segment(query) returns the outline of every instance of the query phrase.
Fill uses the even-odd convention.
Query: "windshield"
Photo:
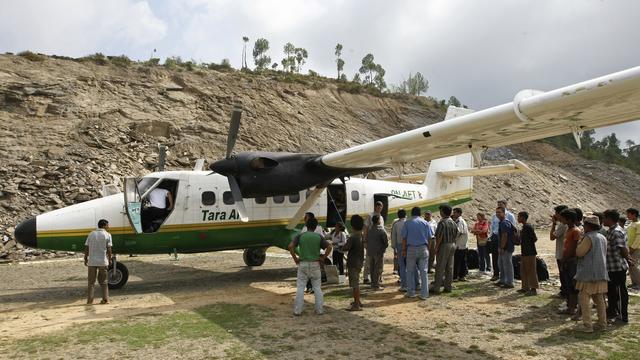
[[[140,195],[142,195],[153,185],[158,181],[158,178],[148,177],[142,177],[137,183],[138,191]]]

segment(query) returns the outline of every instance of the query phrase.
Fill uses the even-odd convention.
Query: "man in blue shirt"
[[[514,251],[514,226],[510,221],[506,219],[506,210],[502,207],[498,207],[496,210],[496,216],[500,219],[499,226],[499,256],[498,261],[500,268],[500,276],[499,280],[495,285],[505,288],[514,288],[514,272],[512,260],[512,256]]]
[[[432,236],[431,226],[425,220],[421,218],[421,211],[419,207],[414,207],[411,211],[412,219],[406,221],[402,230],[402,255],[406,257],[406,266],[407,292],[405,296],[408,298],[412,298],[416,296],[415,272],[417,267],[420,273],[421,289],[420,299],[425,300],[428,298],[428,284],[427,265],[429,256],[428,249],[428,243]]]
[[[495,281],[499,279],[500,273],[498,261],[499,253],[499,245],[500,241],[499,236],[499,227],[500,219],[494,214],[492,217],[490,229],[490,237],[487,245],[492,257],[493,275],[490,281]],[[507,209],[507,200],[499,200],[497,203],[497,207],[501,207],[505,209],[505,219],[509,221],[513,226],[517,226],[517,222],[514,215],[509,211]]]

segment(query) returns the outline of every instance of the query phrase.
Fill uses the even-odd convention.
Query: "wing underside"
[[[524,90],[517,94],[513,102],[462,116],[322,156],[321,162],[328,166],[340,168],[353,168],[379,166],[410,162],[420,162],[460,154],[474,150],[520,143],[548,137],[631,121],[640,119],[640,66],[627,70],[547,92]]]

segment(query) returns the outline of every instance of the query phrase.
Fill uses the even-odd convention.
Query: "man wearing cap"
[[[606,261],[607,245],[607,239],[597,231],[601,229],[599,218],[594,215],[589,215],[584,218],[583,224],[585,233],[579,242],[576,249],[577,263],[577,269],[575,277],[576,283],[576,287],[579,291],[579,300],[582,316],[583,324],[578,326],[578,330],[586,332],[592,332],[593,328],[591,318],[591,307],[590,300],[593,300],[597,308],[598,320],[597,327],[601,330],[606,329],[606,309],[604,295],[608,289],[608,277]]]
[[[382,215],[383,207],[383,203],[380,201],[376,201],[374,207],[374,211],[367,217],[365,221],[365,225],[363,231],[363,236],[365,251],[365,258],[363,276],[364,280],[363,281],[366,285],[370,282],[369,278],[370,272],[370,265],[369,261],[367,257],[367,244],[366,244],[368,232],[372,227],[379,225],[384,226],[385,221]],[[373,224],[372,220],[375,215],[379,216],[378,217],[378,224]]]

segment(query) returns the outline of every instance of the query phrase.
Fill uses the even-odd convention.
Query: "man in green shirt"
[[[323,294],[321,290],[321,272],[320,265],[326,257],[330,255],[332,248],[330,242],[326,241],[321,235],[314,232],[319,222],[314,218],[309,218],[306,223],[307,232],[301,234],[295,237],[288,247],[292,257],[298,267],[297,276],[297,292],[294,305],[294,315],[298,316],[302,313],[304,302],[304,291],[308,280],[310,280],[313,288],[315,299],[315,308],[316,314],[321,315],[324,313],[323,308]],[[320,249],[325,249],[325,254],[320,254]],[[296,247],[298,253],[296,255]]]

